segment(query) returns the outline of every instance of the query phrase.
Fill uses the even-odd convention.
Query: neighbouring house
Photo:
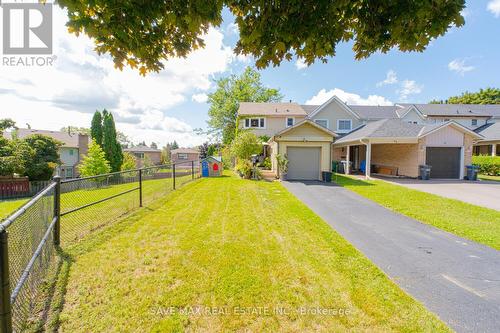
[[[51,137],[56,140],[62,142],[63,144],[59,149],[59,153],[61,164],[55,171],[64,179],[75,178],[79,176],[78,166],[82,160],[82,155],[86,155],[88,151],[89,141],[89,136],[81,134],[57,131],[44,130],[26,129],[21,128],[9,133],[4,133],[10,140],[14,134],[17,138],[22,139],[32,135],[39,134]]]
[[[196,161],[200,160],[199,159],[200,154],[198,150],[190,148],[180,148],[172,150],[171,151],[171,162],[183,166],[183,163],[186,167],[189,166],[190,168],[190,164],[186,162]]]
[[[289,161],[287,177],[291,179],[320,179],[321,171],[332,171],[332,161],[345,165],[345,173],[376,174],[396,176],[418,177],[420,165],[431,165],[431,178],[464,178],[465,166],[471,163],[472,155],[479,146],[492,146],[500,137],[500,105],[411,104],[407,103],[383,106],[348,105],[334,96],[322,105],[302,105],[295,103],[240,103],[238,114],[238,128],[252,131],[258,136],[266,135],[272,138],[263,145],[263,155],[271,156],[272,170],[277,173],[276,154],[286,154]]]
[[[132,147],[123,149],[123,151],[132,154],[136,159],[136,165],[138,169],[144,166],[145,159],[149,159],[150,163],[153,165],[161,165],[161,149],[152,148],[144,145],[139,145]]]
[[[483,136],[483,139],[475,143],[474,148],[474,155],[483,155],[500,156],[500,118],[497,122],[493,123],[488,123],[474,130],[478,133]]]

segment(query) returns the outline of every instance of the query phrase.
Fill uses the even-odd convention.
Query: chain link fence
[[[90,177],[61,181],[57,178],[22,207],[0,224],[0,332],[21,332],[27,328],[39,301],[40,290],[48,277],[48,273],[56,257],[56,252],[59,245],[63,248],[75,244],[95,231],[112,223],[133,210],[165,195],[188,182],[200,176],[199,161],[187,161],[170,165],[163,165]]]

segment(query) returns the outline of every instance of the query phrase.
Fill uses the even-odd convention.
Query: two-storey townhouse
[[[271,137],[267,145],[269,150],[268,154],[272,157],[273,171],[277,172],[276,154],[286,154],[289,160],[288,177],[292,179],[319,179],[322,171],[331,171],[333,160],[345,166],[345,172],[358,172],[369,176],[374,173],[396,176],[418,177],[419,173],[419,165],[432,165],[431,178],[464,178],[465,166],[471,163],[473,151],[473,145],[492,144],[488,139],[500,137],[496,133],[496,126],[491,125],[500,116],[500,106],[492,105],[473,105],[397,104],[390,106],[378,106],[348,105],[334,96],[322,105],[300,105],[296,103],[241,103],[238,115],[239,128],[252,130],[257,136],[265,135]]]

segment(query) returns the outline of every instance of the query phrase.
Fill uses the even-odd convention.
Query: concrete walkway
[[[429,310],[435,313],[452,328],[459,332],[498,332],[500,325],[500,252],[488,247],[461,238],[393,212],[340,186],[316,182],[283,182],[284,186],[295,195],[380,268],[403,289],[425,305]]]
[[[500,182],[488,181],[473,181],[475,182],[460,180],[430,180],[426,181],[411,179],[380,178],[380,179],[410,188],[466,202],[476,205],[498,210],[500,211]]]

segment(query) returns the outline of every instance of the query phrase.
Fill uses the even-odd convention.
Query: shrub
[[[500,176],[500,156],[493,156],[481,155],[479,156],[474,156],[472,157],[472,161],[473,165],[477,165],[479,168],[479,173],[482,174],[494,176]]]
[[[249,160],[253,154],[258,154],[262,152],[262,146],[261,142],[256,135],[249,131],[240,131],[234,140],[231,145],[231,154],[235,157],[239,159]]]
[[[280,174],[286,174],[288,169],[288,160],[286,154],[285,155],[277,154],[276,156],[278,167]]]
[[[224,169],[228,170],[233,168],[234,166],[235,168],[234,159],[231,153],[230,146],[226,146],[221,149],[221,153],[223,165]]]
[[[272,168],[272,164],[270,158],[268,157],[266,157],[263,161],[260,166],[267,170],[270,170]]]
[[[253,168],[252,163],[248,160],[239,160],[235,168],[236,172],[242,177],[246,179],[250,179],[252,175],[252,172]]]

